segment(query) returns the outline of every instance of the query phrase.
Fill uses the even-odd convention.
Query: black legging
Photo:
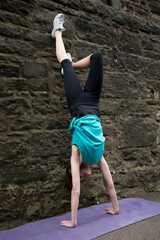
[[[99,116],[100,114],[98,105],[102,87],[103,77],[103,64],[102,55],[100,52],[96,52],[91,55],[90,60],[91,60],[90,67],[90,71],[83,91],[82,88],[72,65],[72,64],[69,59],[64,59],[61,63],[62,67],[64,71],[64,83],[65,93],[67,100],[69,108],[71,111],[71,115],[78,118],[85,115],[89,114],[93,114]]]

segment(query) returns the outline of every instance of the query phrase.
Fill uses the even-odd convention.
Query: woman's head
[[[91,167],[90,169],[91,164],[86,163],[82,163],[80,167],[80,178],[84,178],[82,179],[88,178],[91,174]]]
[[[90,169],[91,164],[86,164],[82,163],[80,166],[80,178],[83,179],[81,178],[85,179],[91,175],[91,167]],[[71,169],[71,165],[69,164],[66,169],[65,178],[65,184],[68,191],[71,191],[72,189],[72,178]]]

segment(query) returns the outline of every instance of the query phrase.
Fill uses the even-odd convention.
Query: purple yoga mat
[[[78,212],[78,226],[75,228],[68,228],[60,225],[60,220],[70,220],[70,212],[64,215],[41,220],[34,222],[28,223],[18,227],[8,230],[0,231],[0,240],[63,240],[90,240],[107,233],[126,226],[131,224],[156,215],[160,214],[160,203],[155,202],[137,198],[128,198],[119,200],[120,212],[118,215],[105,214],[105,208],[112,207],[111,203],[96,205],[81,209]]]

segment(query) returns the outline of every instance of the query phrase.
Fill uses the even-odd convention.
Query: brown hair
[[[66,169],[65,178],[65,184],[68,191],[71,191],[72,189],[72,178],[71,169],[71,165],[69,164]]]

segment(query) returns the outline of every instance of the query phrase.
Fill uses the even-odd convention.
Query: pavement
[[[125,227],[106,234],[94,239],[95,240],[160,240],[160,215],[158,215],[141,221],[130,225]],[[148,200],[155,201],[160,203],[160,192],[153,192],[151,193],[147,193],[138,197]]]

